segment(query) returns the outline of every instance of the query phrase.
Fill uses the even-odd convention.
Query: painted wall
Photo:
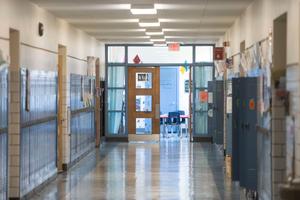
[[[255,0],[246,10],[235,22],[232,26],[220,40],[219,44],[222,44],[223,40],[230,41],[230,45],[229,56],[239,52],[240,50],[240,44],[244,39],[246,44],[246,48],[268,36],[269,31],[273,29],[273,20],[286,12],[287,12],[288,16],[288,39],[287,43],[289,47],[287,51],[287,64],[298,63],[299,57],[299,46],[298,42],[299,34],[299,0]]]
[[[0,0],[0,19],[1,23],[0,28],[0,38],[5,38],[9,39],[9,28],[11,28],[19,30],[21,34],[21,43],[25,43],[33,46],[52,51],[57,52],[58,44],[67,46],[67,54],[73,57],[85,60],[90,56],[101,57],[102,67],[104,70],[104,45],[94,38],[89,36],[85,33],[73,27],[63,20],[57,18],[50,13],[26,0],[18,1],[20,0]],[[21,48],[21,66],[35,69],[52,70],[56,70],[57,66],[57,55],[49,52],[22,45]],[[87,63],[71,58],[68,61],[68,66],[71,72],[81,73],[86,72],[85,68]],[[0,48],[3,53],[3,57],[9,61],[9,57],[8,41],[2,40],[0,39]],[[38,37],[38,23],[40,22],[44,24],[45,33],[43,37]]]

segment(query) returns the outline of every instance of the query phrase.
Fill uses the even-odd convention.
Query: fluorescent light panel
[[[131,6],[130,10],[133,15],[153,15],[157,14],[157,10],[155,9],[154,5],[148,4],[135,4],[131,5]]]
[[[165,34],[161,31],[162,32],[146,32],[146,35],[152,36],[157,35],[161,35]]]
[[[156,19],[143,19],[139,20],[139,26],[142,27],[158,27],[160,26],[160,22]]]
[[[164,42],[167,40],[164,38],[154,38],[156,39],[152,38],[151,37],[150,41],[155,43],[158,42]]]

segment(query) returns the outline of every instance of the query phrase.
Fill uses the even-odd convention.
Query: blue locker
[[[252,191],[257,191],[257,135],[256,126],[258,123],[258,111],[257,107],[258,103],[258,78],[253,77],[251,78],[246,78],[245,82],[246,82],[245,96],[246,102],[246,110],[247,108],[244,127],[244,135],[243,135],[245,142],[245,156],[244,154],[245,162],[245,188]]]
[[[213,82],[213,108],[214,112],[213,117],[213,130],[214,128],[213,135],[213,142],[219,145],[223,145],[224,141],[224,82],[219,80],[217,80]]]
[[[232,111],[231,113],[227,113],[226,111],[226,155],[231,156],[232,156]],[[228,97],[232,98],[232,82],[231,80],[227,80],[226,83],[226,97],[224,98],[228,98]],[[226,108],[232,110],[232,106],[231,108]],[[226,105],[229,106],[231,105]]]
[[[8,150],[7,152],[8,146],[8,72],[7,68],[2,66],[0,66],[0,199],[7,199],[8,171],[7,172],[8,162]]]
[[[241,107],[240,86],[241,78],[233,78],[232,81],[232,131],[232,180],[235,181],[239,181],[239,151],[240,153],[239,146],[239,135],[241,123],[240,122],[241,118],[240,115]]]
[[[248,190],[255,191],[257,190],[257,135],[256,126],[258,122],[258,111],[257,107],[258,97],[258,78],[250,78],[234,78],[232,81],[232,92],[233,102],[232,125],[232,181],[240,181],[240,186]]]

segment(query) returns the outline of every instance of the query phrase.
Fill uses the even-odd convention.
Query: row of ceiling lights
[[[139,19],[139,26],[145,28],[145,34],[148,36],[150,36],[150,42],[154,44],[155,45],[166,45],[166,41],[163,30],[162,29],[160,26],[160,22],[157,18],[154,17],[157,13],[157,8],[156,10],[155,5],[147,4],[142,4],[140,5],[131,5],[131,6],[130,10],[133,15],[153,15],[153,17],[154,18],[148,19]]]

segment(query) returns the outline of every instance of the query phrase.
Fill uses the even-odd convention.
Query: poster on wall
[[[287,168],[286,170],[288,179],[291,180],[294,178],[295,168],[294,170],[295,148],[295,121],[294,117],[290,116],[288,116],[286,122],[287,126],[286,145],[286,158]]]
[[[229,96],[228,95],[226,103],[227,105],[226,106],[227,114],[231,114],[232,112],[232,98],[233,97]]]
[[[208,92],[206,91],[201,91],[200,90],[199,95],[200,102],[205,103],[208,101]]]

